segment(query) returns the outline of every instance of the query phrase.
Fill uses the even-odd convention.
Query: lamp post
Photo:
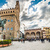
[[[19,38],[20,37],[19,30],[17,32],[17,38]]]
[[[24,26],[24,34],[25,32],[25,24],[23,24]]]
[[[24,25],[24,32],[25,34],[25,28],[27,28],[25,25],[26,24],[22,24]]]
[[[24,35],[21,31],[21,39],[25,38],[24,37]],[[23,23],[24,29],[24,34],[25,32],[25,25]]]

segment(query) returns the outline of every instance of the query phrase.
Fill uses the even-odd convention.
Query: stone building
[[[47,40],[49,37],[50,39],[50,27],[44,27],[43,30],[45,30]]]
[[[6,19],[7,19],[7,21],[4,27],[3,33],[2,32],[2,28],[0,26],[0,36],[1,36],[0,39],[2,37],[4,39],[10,39],[19,38],[20,25],[19,15],[20,11],[20,8],[19,1],[16,1],[16,3],[15,8],[6,9],[4,10],[0,10],[0,14],[1,20]],[[3,35],[1,35],[2,33]]]
[[[33,29],[25,30],[25,38],[28,39],[32,39],[30,38],[35,39],[41,39],[43,35],[43,30],[42,32],[41,28],[37,29]]]
[[[43,39],[46,39],[46,34],[45,30],[42,30],[43,36],[42,34]]]
[[[44,32],[46,31],[42,30],[40,29],[42,28],[37,28],[39,29],[33,29],[25,30],[25,39],[32,39],[30,38],[35,39],[40,39],[45,38],[45,33]]]

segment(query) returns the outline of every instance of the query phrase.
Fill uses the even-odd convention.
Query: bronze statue
[[[2,27],[2,32],[4,29],[4,23],[5,25],[7,20],[5,19],[1,20],[1,15],[0,17],[0,27]]]

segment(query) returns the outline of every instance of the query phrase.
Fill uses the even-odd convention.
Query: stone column
[[[36,38],[36,31],[35,33],[35,40]]]

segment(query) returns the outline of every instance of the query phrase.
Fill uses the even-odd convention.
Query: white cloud
[[[32,7],[29,9],[30,14],[28,14],[28,8],[30,6],[30,4],[28,4],[28,2],[31,3],[28,1],[28,2],[26,2],[27,4],[25,4],[25,6],[28,6],[26,11],[24,10],[25,13],[27,11],[27,15],[26,14],[23,15],[22,19],[23,18],[22,21],[26,25],[26,27],[28,27],[29,29],[32,29],[33,28],[34,29],[34,28],[50,27],[50,5],[48,5],[48,3],[50,0],[48,0],[44,2],[44,1],[39,2],[37,5],[33,6],[34,8],[37,8],[37,11],[36,12],[34,12]],[[40,20],[42,20],[41,23]],[[38,15],[36,16],[36,15]],[[24,8],[25,9],[25,8]],[[29,22],[28,22],[29,21]],[[33,27],[32,27],[33,26]]]
[[[20,12],[21,10],[20,15],[21,24],[20,22],[21,25],[21,28],[20,28],[22,32],[24,32],[24,28],[23,24],[25,24],[25,27],[30,28],[41,28],[45,26],[48,27],[50,27],[50,5],[48,5],[48,3],[50,0],[44,1],[46,2],[42,1],[37,4],[37,5],[30,7],[29,11],[30,13],[29,15],[28,12],[28,8],[31,4],[31,0],[19,0],[20,2]],[[0,8],[1,9],[14,8],[17,0],[6,0],[7,4],[5,4],[1,7],[3,8]],[[36,9],[37,7],[37,11],[35,13],[33,10],[34,7]],[[39,21],[42,20],[41,22]],[[33,8],[32,9],[32,7],[33,7]]]
[[[2,8],[0,8],[0,10],[3,9],[14,8],[17,0],[6,0],[7,3],[2,6]]]

